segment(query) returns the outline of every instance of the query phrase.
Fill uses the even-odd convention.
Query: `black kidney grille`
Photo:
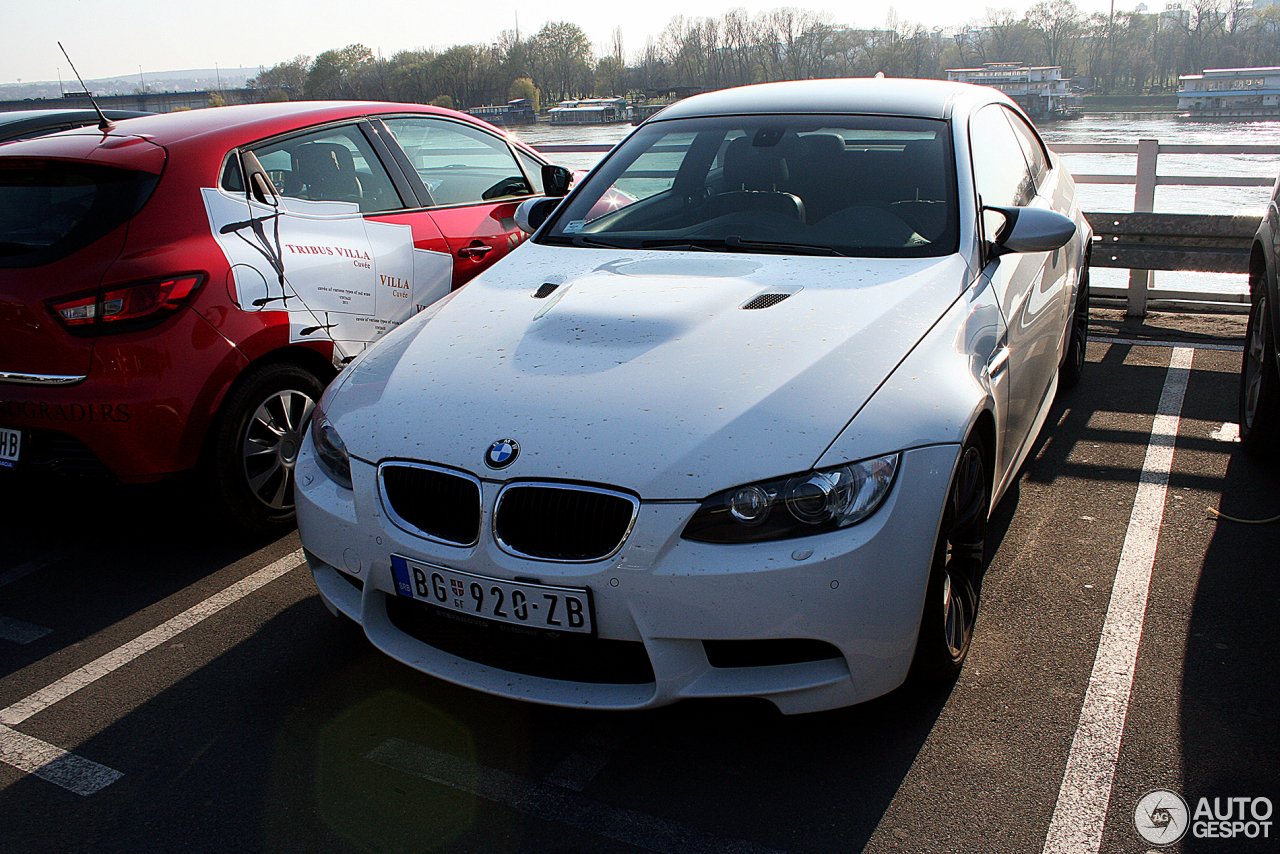
[[[388,464],[380,468],[385,497],[392,511],[399,519],[428,536],[459,545],[472,545],[478,541],[481,517],[479,484],[471,479],[439,470],[415,466]]]
[[[603,559],[617,550],[630,529],[637,505],[634,500],[623,495],[581,488],[534,485],[508,487],[501,495],[495,518],[495,534],[504,548],[520,555],[546,560],[581,562]]]

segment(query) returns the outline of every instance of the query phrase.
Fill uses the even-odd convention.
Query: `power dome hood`
[[[728,486],[809,469],[894,368],[964,289],[968,271],[958,255],[939,259],[844,259],[552,248],[528,244],[497,267],[399,327],[358,361],[325,403],[351,454],[370,463],[392,458],[428,461],[498,480],[555,479],[605,484],[632,491],[646,499],[699,499]],[[511,438],[520,444],[519,459],[499,473],[485,467],[485,453],[495,441]],[[764,294],[789,294],[766,309],[741,308]],[[885,452],[897,449],[887,437]]]

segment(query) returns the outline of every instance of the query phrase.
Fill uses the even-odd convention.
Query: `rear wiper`
[[[821,245],[752,240],[745,240],[735,235],[728,235],[723,242],[726,246],[737,249],[766,251],[808,255],[825,255],[847,257],[842,253],[829,246]]]

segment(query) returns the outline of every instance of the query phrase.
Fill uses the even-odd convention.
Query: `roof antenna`
[[[111,121],[106,117],[82,79],[62,44],[59,40],[57,44],[62,51],[90,101],[99,118],[99,122],[98,127],[103,133],[107,133],[115,127],[115,123]]]

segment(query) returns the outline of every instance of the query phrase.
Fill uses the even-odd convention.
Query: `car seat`
[[[297,147],[292,153],[294,183],[300,187],[299,195],[311,200],[342,201],[359,201],[362,197],[361,185],[356,174],[353,155],[347,147],[338,143],[312,142]]]

